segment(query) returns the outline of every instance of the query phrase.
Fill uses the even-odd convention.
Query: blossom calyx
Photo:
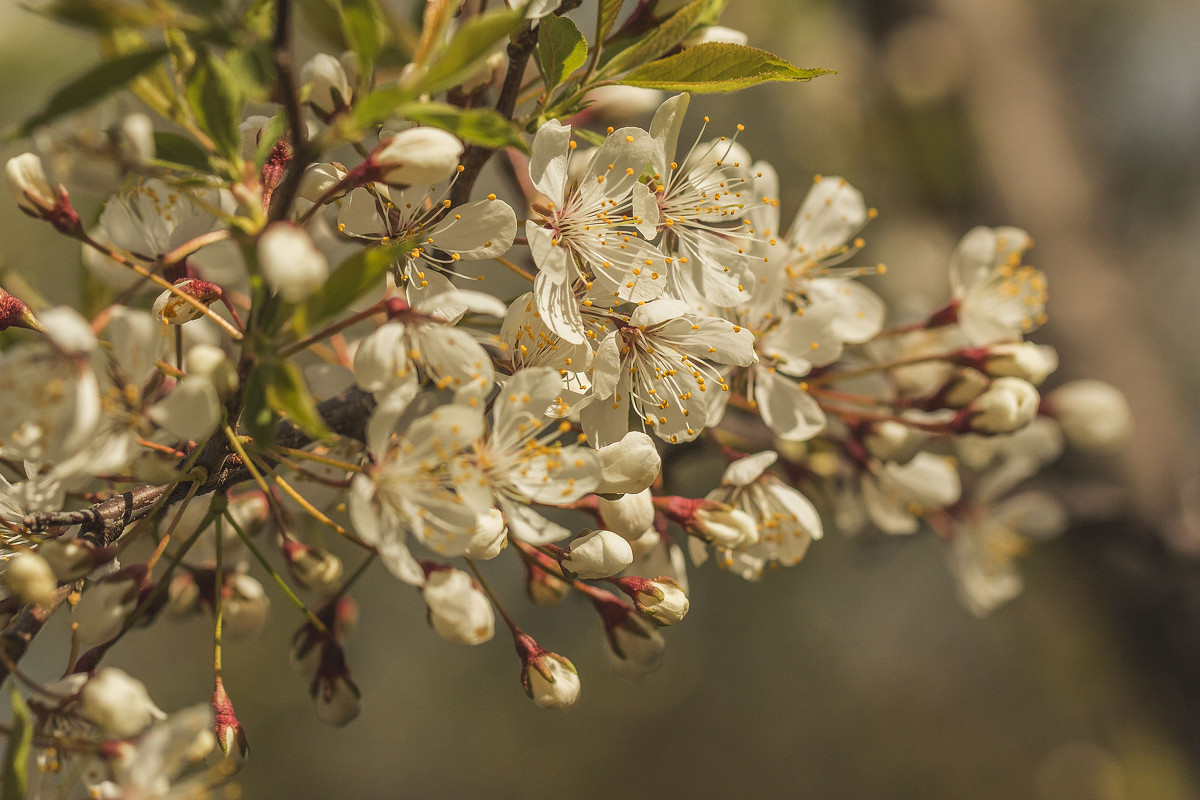
[[[691,606],[686,594],[676,579],[664,576],[651,579],[632,577],[622,578],[612,582],[633,600],[639,613],[652,619],[662,625],[672,625],[682,621]]]
[[[20,209],[28,215],[48,221],[59,231],[68,234],[82,233],[79,215],[72,207],[68,193],[63,185],[51,186],[40,157],[33,153],[28,152],[9,159],[5,166],[5,176],[6,182]]]
[[[244,729],[237,717],[232,704],[224,687],[223,680],[218,674],[215,681],[215,688],[210,704],[213,714],[213,732],[217,742],[209,756],[209,765],[218,766],[226,775],[231,775],[241,769],[249,753],[248,741]]]
[[[11,327],[19,327],[37,331],[45,331],[42,325],[36,318],[28,304],[19,298],[0,288],[0,332]]]
[[[447,179],[454,175],[464,148],[462,144],[456,137],[444,130],[428,127],[414,127],[402,131],[382,142],[370,155],[366,163],[366,180],[378,180],[391,185],[401,186],[412,185],[430,185]]]
[[[571,661],[564,656],[544,650],[529,636],[521,632],[514,632],[515,645],[522,660],[521,682],[526,693],[539,707],[554,710],[567,710],[577,703],[581,688],[578,673]]]
[[[633,561],[634,557],[630,544],[625,538],[616,533],[606,530],[592,530],[584,532],[571,542],[568,549],[560,551],[558,561],[565,575],[571,578],[596,579],[609,577],[628,567]]]
[[[45,558],[34,552],[21,552],[9,559],[2,574],[3,582],[11,593],[25,602],[45,608],[49,608],[53,602],[57,588],[57,580],[53,570]]]

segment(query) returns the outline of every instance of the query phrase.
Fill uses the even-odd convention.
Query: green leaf
[[[397,107],[417,96],[411,89],[397,86],[393,86],[373,91],[354,104],[353,124],[360,129],[366,129],[383,121],[396,114]]]
[[[674,92],[686,91],[695,93],[728,92],[771,81],[805,81],[834,71],[819,68],[802,69],[767,51],[747,46],[727,43],[703,43],[687,48],[682,52],[637,68],[620,80],[621,84]]]
[[[343,311],[352,303],[371,289],[379,287],[389,269],[401,256],[413,248],[413,242],[402,242],[397,244],[363,249],[341,263],[332,273],[320,292],[309,298],[297,311],[293,319],[293,325],[300,331],[307,331]]]
[[[573,72],[584,64],[587,56],[587,41],[572,21],[565,17],[550,15],[541,20],[539,25],[536,54],[537,64],[549,91],[560,85]]]
[[[378,20],[383,16],[374,0],[341,0],[341,24],[344,37],[358,57],[361,77],[368,78],[372,73],[374,63],[382,45],[382,35]]]
[[[212,57],[207,50],[198,50],[196,62],[187,80],[186,91],[191,109],[200,128],[211,137],[218,148],[227,158],[236,159],[240,148],[240,138],[238,127],[241,120],[242,97],[238,81],[226,64]]]
[[[613,28],[625,0],[599,0],[597,11],[597,43],[603,43]]]
[[[15,687],[11,688],[12,719],[10,723],[9,743],[4,762],[4,772],[0,797],[4,800],[21,800],[25,799],[28,781],[27,766],[33,735],[33,728],[31,714],[24,700]]]
[[[108,30],[124,27],[139,28],[153,24],[157,18],[155,12],[147,8],[140,8],[129,3],[116,0],[54,0],[50,3],[38,6],[38,11],[47,16],[67,23],[94,30]]]
[[[273,444],[279,417],[268,405],[266,397],[266,390],[271,378],[271,370],[269,364],[260,364],[252,370],[247,378],[243,395],[243,410],[238,424],[255,442],[259,448],[265,448]]]
[[[646,34],[627,47],[612,55],[600,72],[605,76],[611,76],[648,63],[674,48],[696,29],[716,21],[727,0],[693,0],[653,28]]]
[[[137,76],[154,66],[168,52],[165,47],[159,46],[126,54],[97,65],[65,86],[53,95],[43,110],[26,120],[19,128],[14,137],[28,136],[32,131],[68,113],[91,105],[130,82]]]
[[[414,103],[401,105],[396,111],[407,119],[449,131],[465,142],[493,149],[509,146],[528,152],[528,148],[516,125],[492,109],[475,109],[465,110],[441,103]]]
[[[479,70],[496,45],[505,40],[525,22],[523,9],[497,9],[469,19],[457,31],[444,49],[418,80],[415,89],[418,94],[432,94],[455,86]]]
[[[291,421],[312,438],[317,439],[328,439],[333,437],[333,433],[329,429],[317,410],[315,401],[308,389],[298,366],[291,362],[273,362],[268,367],[270,376],[265,388],[265,397],[268,407]]]
[[[206,172],[210,170],[208,153],[193,140],[187,137],[174,133],[158,131],[154,135],[154,139],[156,151],[156,162],[175,168]]]

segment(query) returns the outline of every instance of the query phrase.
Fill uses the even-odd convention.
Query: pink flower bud
[[[209,765],[217,766],[225,775],[232,775],[241,769],[249,753],[248,741],[243,728],[237,717],[231,701],[227,694],[221,677],[217,676],[213,695],[210,703],[213,714],[213,730],[216,740],[216,745],[209,755]]]

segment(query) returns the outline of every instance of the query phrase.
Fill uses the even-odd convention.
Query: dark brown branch
[[[44,531],[54,527],[82,525],[81,537],[97,545],[110,545],[127,526],[145,517],[170,488],[170,484],[140,486],[85,509],[32,514],[25,518],[24,523],[31,531]],[[366,423],[375,404],[371,394],[352,387],[343,394],[320,403],[317,409],[330,429],[342,436],[360,441],[365,441]],[[209,476],[195,494],[200,495],[226,490],[239,483],[249,480],[251,475],[238,458],[230,454],[223,438],[214,436],[196,462],[208,470]],[[301,448],[312,441],[293,424],[285,422],[280,427],[276,442],[286,447]],[[175,486],[165,505],[183,500],[191,490],[191,484],[182,483]]]
[[[272,46],[273,58],[276,74],[275,92],[287,115],[292,156],[284,177],[272,194],[269,212],[270,220],[282,220],[289,214],[302,177],[305,170],[314,157],[309,141],[295,79],[291,38],[291,0],[277,0],[276,15]]]

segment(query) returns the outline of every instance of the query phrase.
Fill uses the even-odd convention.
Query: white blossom
[[[1132,416],[1128,403],[1119,390],[1107,383],[1092,378],[1069,382],[1051,392],[1047,398],[1050,412],[1062,427],[1063,432],[1071,445],[1087,452],[1112,452],[1122,446],[1132,434]]]
[[[477,645],[490,640],[494,634],[494,614],[490,602],[466,572],[453,568],[434,569],[426,580],[422,592],[429,611],[430,624],[438,634],[449,640],[471,645]]]

